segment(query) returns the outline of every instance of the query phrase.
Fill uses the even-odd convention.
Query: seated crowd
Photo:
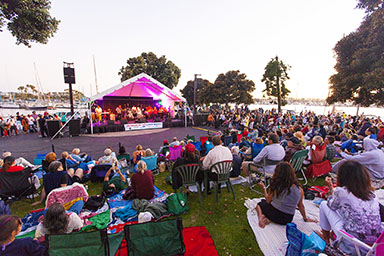
[[[132,175],[120,159],[128,154],[120,147],[118,156],[110,146],[104,150],[104,154],[97,161],[76,147],[71,154],[63,152],[59,161],[54,152],[48,153],[43,162],[42,167],[45,172],[40,200],[34,204],[42,203],[53,190],[76,183],[84,183],[91,177],[87,170],[105,167],[106,172],[103,178],[103,189],[99,192],[107,196],[113,196],[125,189],[124,199],[152,199],[155,193],[154,174],[145,160],[149,157],[157,157],[156,166],[168,167],[172,175],[172,187],[176,190],[182,186],[182,178],[176,168],[188,164],[198,164],[200,168],[196,175],[196,182],[202,187],[205,172],[209,180],[216,181],[218,177],[216,170],[210,168],[221,161],[232,161],[233,165],[230,175],[234,180],[241,175],[249,177],[249,183],[256,182],[262,190],[265,198],[256,207],[260,227],[263,228],[271,222],[283,225],[292,222],[297,208],[305,222],[318,222],[322,230],[321,236],[328,244],[333,240],[339,241],[341,229],[369,244],[373,243],[381,233],[380,205],[370,180],[384,179],[384,153],[380,148],[382,136],[378,135],[374,125],[367,126],[368,120],[356,120],[356,126],[348,122],[349,129],[341,128],[338,116],[319,117],[310,112],[297,116],[286,115],[282,116],[272,112],[251,112],[242,109],[234,112],[210,113],[209,123],[216,126],[226,125],[224,131],[207,138],[199,144],[188,137],[180,141],[175,136],[170,143],[164,140],[157,154],[148,148],[144,150],[142,145],[137,145],[128,161],[134,166]],[[320,162],[335,163],[330,170],[336,174],[336,184],[329,175],[325,179],[325,185],[329,187],[328,198],[320,204],[320,220],[307,217],[303,201],[304,197],[304,190],[296,175],[297,171],[290,163],[297,152],[307,149],[304,165],[308,170]],[[53,203],[47,209],[43,220],[38,226],[35,237],[37,240],[47,234],[61,234],[79,230],[83,224],[76,212],[66,213],[65,208],[59,203]],[[5,215],[0,217],[0,244],[6,255],[23,250],[28,255],[40,255],[44,248],[36,241],[24,238],[23,244],[15,238],[21,227],[21,220],[17,216]],[[2,162],[0,172],[16,172],[32,165],[24,159],[15,159],[7,152]],[[343,242],[341,248],[345,253],[352,253],[353,249],[350,244]],[[172,152],[179,149],[179,155],[172,161]],[[261,166],[266,158],[273,163],[266,166]],[[35,178],[33,182],[37,189],[40,185]],[[264,182],[259,178],[264,176]]]

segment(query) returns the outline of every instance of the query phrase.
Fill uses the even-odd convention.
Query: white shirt
[[[66,217],[68,217],[68,225],[66,231],[64,232],[68,234],[83,227],[83,222],[80,218],[76,213],[70,213],[70,215]],[[42,223],[39,223],[36,230],[35,234],[35,238],[41,238],[39,237],[46,235],[44,234],[49,234],[49,231],[44,227]]]
[[[221,145],[218,145],[211,149],[203,161],[203,169],[208,169],[214,164],[222,161],[229,160],[233,161],[233,157],[229,149],[230,148],[225,147]]]
[[[260,152],[253,160],[254,163],[258,163],[265,157],[270,160],[277,161],[282,161],[285,156],[285,151],[283,147],[279,144],[278,143],[274,143],[263,148]],[[276,165],[272,165],[264,167],[266,173],[273,174],[275,169]]]

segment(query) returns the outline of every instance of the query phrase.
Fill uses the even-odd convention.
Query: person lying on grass
[[[126,188],[126,179],[117,166],[112,166],[107,172],[104,178],[103,187],[103,191],[108,197],[116,194]],[[110,179],[109,178],[110,174],[112,170],[115,170],[118,175],[114,176]]]
[[[317,220],[312,220],[306,216],[305,208],[303,202],[304,191],[298,181],[293,168],[288,162],[280,162],[276,167],[270,183],[269,191],[268,192],[263,182],[258,183],[263,189],[265,198],[260,201],[256,208],[259,220],[259,225],[262,229],[267,225],[272,222],[282,225],[292,222],[296,208],[298,208],[305,222],[317,222]]]

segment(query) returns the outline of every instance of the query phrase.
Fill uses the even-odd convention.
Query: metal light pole
[[[278,113],[281,113],[281,97],[279,81],[279,75],[280,71],[279,64],[278,56],[276,56],[276,76],[277,88],[278,108]]]
[[[75,78],[74,63],[71,63],[63,62],[64,64],[63,70],[64,72],[64,77],[65,83],[68,83],[69,85],[69,93],[70,103],[71,115],[75,114],[74,113],[73,99],[72,84],[75,84]]]
[[[196,99],[197,83],[197,77],[202,75],[200,74],[195,74],[194,77],[194,100],[193,113],[195,118],[196,112]]]

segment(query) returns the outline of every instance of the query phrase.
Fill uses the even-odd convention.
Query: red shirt
[[[10,166],[10,168],[6,171],[9,172],[18,172],[24,170],[24,167],[20,166]],[[4,170],[0,169],[2,173],[2,171]]]
[[[138,173],[134,173],[131,178],[131,183],[132,187],[136,193],[136,198],[141,199],[145,199],[149,200],[153,198],[154,194],[154,182],[153,175],[152,171],[148,170],[146,170],[143,174],[139,172]]]

